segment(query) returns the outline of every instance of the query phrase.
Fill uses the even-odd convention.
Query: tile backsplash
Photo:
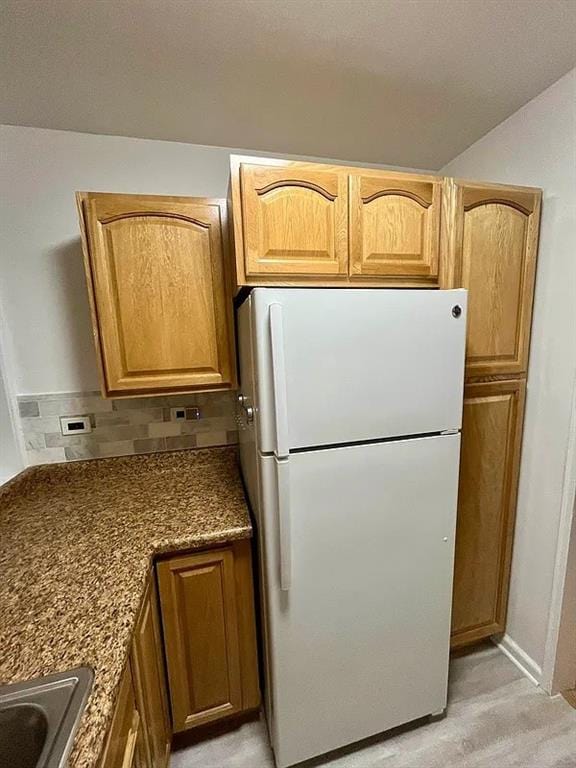
[[[232,444],[237,442],[237,427],[235,419],[236,392],[186,394],[182,395],[111,400],[103,399],[98,391],[18,396],[18,408],[28,464],[71,461],[76,460]],[[88,416],[93,430],[89,434],[61,435],[60,416]],[[191,407],[199,408],[200,419],[188,421],[171,421],[170,408]]]

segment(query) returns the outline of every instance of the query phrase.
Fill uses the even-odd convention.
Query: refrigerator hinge
[[[457,429],[449,429],[440,432],[440,435],[451,435],[458,434],[459,430]]]

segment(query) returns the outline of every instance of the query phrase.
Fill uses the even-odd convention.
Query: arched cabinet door
[[[350,179],[350,274],[352,279],[372,278],[377,277],[420,279],[433,283],[437,282],[438,272],[442,179],[433,177],[422,177],[406,174],[352,174]]]
[[[83,234],[95,336],[101,364],[104,395],[109,396],[232,387],[234,382],[231,300],[225,275],[222,231],[225,203],[217,200],[94,193],[79,193],[78,198]]]
[[[527,372],[531,320],[538,240],[541,194],[541,190],[457,182],[452,182],[451,235],[449,239],[448,258],[449,287],[463,287],[469,289],[466,372],[468,377],[509,374],[521,374]]]
[[[244,269],[247,278],[280,276],[285,275],[305,277],[347,275],[347,204],[346,174],[341,170],[309,164],[291,164],[283,166],[241,163],[240,170],[244,251]]]

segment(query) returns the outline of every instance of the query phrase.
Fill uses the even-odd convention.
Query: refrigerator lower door
[[[297,453],[289,457],[290,589],[282,589],[281,552],[281,516],[278,505],[278,461],[273,457],[261,457],[262,509],[259,534],[263,561],[267,655],[266,710],[278,768],[288,766],[440,710],[446,707],[452,579],[460,438],[459,434],[402,440]]]
[[[255,368],[257,372],[255,409],[260,452],[285,456],[292,450],[460,429],[461,424],[466,322],[466,290],[298,289],[255,288],[250,297]],[[244,354],[244,345],[240,345],[241,359]]]

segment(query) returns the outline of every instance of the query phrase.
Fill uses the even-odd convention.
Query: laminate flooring
[[[576,712],[562,696],[552,698],[536,687],[495,647],[489,647],[451,661],[448,715],[443,719],[396,730],[302,764],[302,768],[509,768],[576,768]],[[230,732],[175,752],[171,756],[170,768],[275,768],[264,722],[260,720],[245,724]]]

